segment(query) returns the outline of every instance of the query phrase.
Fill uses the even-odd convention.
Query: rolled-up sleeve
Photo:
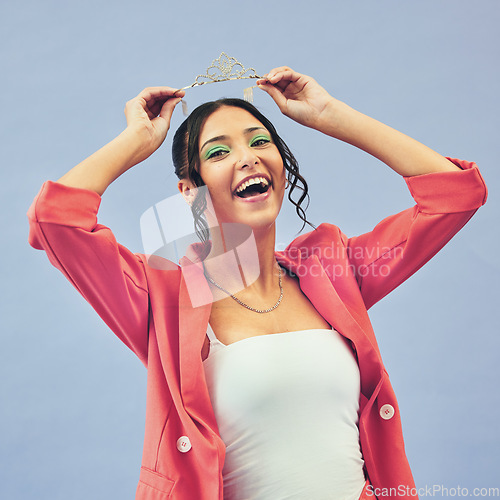
[[[351,238],[343,237],[349,261],[361,291],[366,307],[370,307],[407,279],[436,254],[469,220],[487,200],[487,189],[476,163],[447,158],[462,170],[432,173],[405,178],[406,183],[416,203],[414,207],[384,219],[370,232]]]
[[[30,226],[29,242],[32,247],[45,251],[51,263],[62,272],[112,330],[140,359],[146,366],[147,360],[148,326],[149,316],[149,297],[144,264],[140,256],[133,253],[123,246],[117,243],[113,234],[109,228],[98,223],[97,214],[101,199],[97,193],[89,190],[69,187],[52,181],[46,181],[27,212]]]

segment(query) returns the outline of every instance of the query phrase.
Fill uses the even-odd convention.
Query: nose
[[[244,169],[242,168],[252,167],[256,166],[259,162],[259,160],[253,148],[244,146],[239,149],[237,153],[238,155],[236,165],[239,168]]]

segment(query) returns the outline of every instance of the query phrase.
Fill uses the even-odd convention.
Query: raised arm
[[[302,124],[357,147],[381,160],[396,172],[406,177],[436,172],[454,171],[459,170],[457,166],[433,150],[402,133],[382,123],[359,112],[333,97],[311,77],[300,74],[287,67],[280,67],[270,71],[264,80],[260,80],[256,83],[273,98],[283,114]]]
[[[416,202],[415,206],[384,219],[373,230],[359,236],[348,238],[342,234],[340,256],[344,250],[348,269],[343,275],[351,273],[359,288],[366,307],[370,307],[390,292],[420,268],[448,242],[467,222],[479,207],[485,203],[487,195],[486,185],[477,167],[474,163],[444,157],[408,136],[357,111],[333,97],[313,79],[285,67],[272,69],[265,79],[257,82],[275,101],[282,112],[299,123],[351,144],[378,158],[404,177],[412,195]],[[338,240],[339,229],[327,224],[299,238],[290,246],[310,245],[317,250],[325,241],[328,245]],[[335,254],[337,259],[332,262],[324,262],[325,269],[337,269],[339,257]],[[332,280],[339,278],[333,274]]]
[[[111,230],[96,220],[102,194],[112,181],[127,170],[152,154],[163,142],[168,130],[173,110],[183,94],[178,91],[178,97],[174,97],[175,90],[167,87],[148,88],[126,104],[125,112],[128,124],[126,130],[115,139],[71,170],[57,182],[46,181],[28,211],[30,227],[29,242],[35,248],[44,250],[52,264],[61,271],[119,338],[147,365],[148,356],[149,293],[143,258],[117,243]]]
[[[143,90],[139,95],[127,102],[125,109],[127,127],[122,133],[109,143],[73,168],[56,182],[67,186],[92,190],[101,196],[113,181],[129,169],[149,157],[164,141],[170,125],[170,120],[174,109],[184,95],[184,92],[168,87],[151,87]]]

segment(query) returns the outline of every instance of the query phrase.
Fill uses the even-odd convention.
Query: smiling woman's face
[[[223,106],[207,118],[200,131],[199,144],[199,172],[209,191],[219,224],[226,222],[236,222],[246,224],[255,230],[264,229],[272,226],[280,210],[285,190],[285,171],[282,158],[268,131],[259,120],[245,110],[237,107]]]

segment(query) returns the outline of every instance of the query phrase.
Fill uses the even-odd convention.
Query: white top
[[[226,346],[219,342],[209,324],[210,353],[203,363],[209,392],[221,437],[226,446],[226,456],[223,470],[224,500],[333,499],[358,500],[364,485],[363,460],[359,444],[358,417],[360,386],[359,368],[347,340],[335,330],[309,330],[253,336]]]

